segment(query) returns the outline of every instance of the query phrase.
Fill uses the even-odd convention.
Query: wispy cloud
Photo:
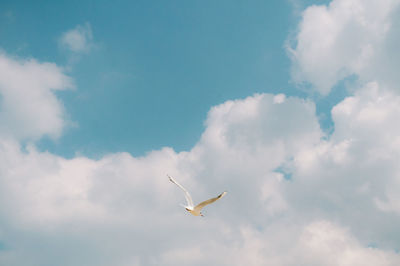
[[[1,17],[3,21],[4,22],[11,23],[15,21],[15,16],[12,10],[6,10],[1,13]]]
[[[75,28],[67,31],[68,32],[63,33],[59,40],[60,46],[74,53],[86,53],[90,51],[93,47],[93,36],[90,24],[86,22],[85,24],[76,26]]]

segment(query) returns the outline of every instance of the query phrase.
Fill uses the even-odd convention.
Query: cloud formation
[[[0,78],[1,108],[5,111],[0,133],[0,264],[7,265],[300,265],[400,265],[400,238],[395,233],[400,222],[400,170],[397,160],[400,156],[400,129],[398,125],[400,98],[397,87],[390,86],[390,79],[380,75],[369,75],[367,70],[384,66],[375,54],[372,61],[350,51],[369,42],[374,51],[382,48],[380,41],[387,43],[395,18],[391,15],[398,2],[385,1],[379,6],[376,1],[349,1],[333,0],[329,6],[312,6],[305,10],[299,34],[299,41],[294,51],[298,61],[294,62],[303,79],[313,84],[323,93],[349,73],[354,72],[361,77],[359,86],[331,110],[335,128],[331,136],[326,136],[320,128],[313,101],[282,95],[260,94],[223,103],[210,109],[202,136],[191,150],[178,153],[168,147],[153,151],[139,158],[124,152],[109,154],[97,160],[84,157],[68,159],[21,144],[21,139],[60,134],[65,123],[61,104],[53,91],[70,87],[73,82],[55,64],[13,59],[5,55],[0,58],[1,73],[10,73]],[[205,218],[191,217],[177,204],[184,201],[183,195],[166,177],[167,172],[191,191],[195,202],[227,190],[229,195],[204,210]],[[356,44],[343,45],[342,50],[324,40],[324,32],[333,28],[335,43],[342,42],[341,31],[347,28],[363,37]],[[319,21],[321,15],[330,23],[316,24],[318,35],[311,34],[304,40],[309,21]],[[322,60],[309,51],[338,55],[337,61]],[[48,108],[48,112],[30,106],[26,94]],[[41,124],[43,115],[56,122]],[[365,25],[358,20],[371,18]],[[341,68],[349,71],[342,75]]]
[[[73,265],[84,262],[90,265],[174,265],[178,264],[199,265],[218,263],[222,265],[260,265],[273,262],[277,265],[294,265],[299,262],[312,265],[376,265],[377,260],[383,265],[396,265],[400,258],[392,248],[399,244],[398,240],[384,237],[399,223],[396,212],[384,209],[374,199],[388,205],[386,190],[396,179],[397,168],[392,158],[376,160],[359,147],[369,150],[383,146],[381,142],[358,143],[347,140],[359,138],[357,130],[344,136],[339,133],[325,142],[315,114],[314,103],[290,96],[283,101],[281,96],[261,94],[241,100],[229,101],[211,109],[206,122],[206,129],[198,143],[190,151],[177,153],[170,148],[154,151],[143,157],[136,158],[127,153],[110,154],[98,160],[81,157],[67,159],[29,147],[24,152],[17,142],[3,141],[0,146],[0,156],[5,163],[1,167],[1,198],[0,213],[4,230],[0,236],[0,240],[8,248],[1,252],[0,261],[9,265],[25,265],[28,261],[33,264],[48,265],[58,264]],[[185,201],[182,195],[168,180],[164,173],[173,174],[192,191],[195,200],[206,198],[227,189],[230,194],[211,208],[205,209],[206,218],[198,219],[187,215],[177,203]],[[373,105],[374,100],[367,91],[376,89],[373,85],[354,97],[356,102],[366,102],[356,108],[347,107],[351,97],[334,108],[336,114],[343,114],[344,110],[354,110],[334,119],[338,123],[363,124],[359,114]],[[57,256],[53,257],[36,251],[28,243],[35,243],[38,247],[52,250]],[[394,163],[382,178],[381,168],[382,160],[387,164]],[[283,168],[292,174],[291,179],[287,179],[277,168]],[[372,241],[381,248],[367,247]],[[370,168],[362,169],[367,163],[371,164]],[[375,214],[386,219],[374,219]]]
[[[89,23],[85,23],[84,25],[77,25],[75,28],[63,33],[59,40],[60,45],[64,48],[74,53],[87,53],[92,49],[93,45],[93,37],[91,27]]]
[[[378,81],[392,86],[400,80],[394,70],[398,68],[397,48],[400,41],[399,36],[399,0],[370,0],[366,1],[354,0],[333,0],[328,6],[322,5],[316,5],[309,7],[303,12],[301,21],[299,25],[299,31],[296,37],[294,47],[289,49],[293,64],[292,72],[295,82],[308,82],[312,84],[314,89],[323,95],[328,94],[333,86],[343,79],[355,74],[365,82],[372,81]]]
[[[71,79],[63,73],[63,69],[52,63],[41,63],[34,59],[22,59],[14,58],[2,52],[0,55],[0,136],[21,140],[32,139],[37,139],[44,135],[50,136],[54,138],[58,137],[66,124],[63,105],[57,98],[53,92],[68,89],[73,87],[73,83]]]

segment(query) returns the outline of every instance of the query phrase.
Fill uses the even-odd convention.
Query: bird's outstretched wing
[[[196,211],[199,211],[204,207],[209,204],[210,204],[223,197],[227,192],[226,191],[222,193],[221,194],[214,198],[209,199],[200,203],[194,207],[195,212]]]
[[[175,184],[184,191],[185,195],[185,198],[187,202],[188,207],[193,209],[194,206],[191,196],[187,190],[181,185],[177,182],[170,176],[167,173],[167,177],[168,176],[170,181]]]

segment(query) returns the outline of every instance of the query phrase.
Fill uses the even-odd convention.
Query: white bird
[[[185,209],[193,215],[196,216],[204,216],[201,212],[202,208],[209,204],[210,204],[221,198],[227,193],[226,191],[217,196],[217,197],[209,199],[198,204],[199,205],[194,206],[190,193],[181,185],[172,178],[171,176],[167,175],[168,176],[170,181],[175,184],[184,191],[187,204],[186,206],[181,204]]]

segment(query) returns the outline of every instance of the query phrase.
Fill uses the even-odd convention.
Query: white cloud
[[[377,179],[368,183],[375,185],[375,189],[382,186],[380,183],[385,185],[381,188],[386,192],[382,195],[375,195],[375,202],[378,202],[377,206],[382,210],[396,212],[400,215],[400,205],[398,192],[400,188],[400,169],[396,160],[400,155],[400,125],[396,122],[400,116],[400,96],[392,92],[379,88],[378,84],[371,83],[361,90],[357,91],[355,96],[349,97],[332,110],[333,115],[337,129],[332,139],[351,139],[351,143],[348,154],[354,153],[357,158],[351,158],[358,163],[363,162],[370,168],[375,167],[375,171],[370,170],[369,174],[374,174]]]
[[[78,157],[69,160],[28,147],[25,153],[17,142],[3,141],[0,146],[0,183],[1,193],[0,216],[4,230],[0,236],[0,241],[10,248],[5,252],[0,252],[0,262],[15,265],[35,264],[44,265],[74,265],[84,262],[88,265],[175,265],[179,264],[194,265],[214,264],[225,265],[262,265],[270,262],[276,265],[376,265],[377,261],[385,265],[397,265],[400,256],[393,251],[399,241],[385,237],[399,222],[393,212],[382,210],[373,200],[386,194],[386,188],[394,179],[395,168],[389,170],[379,184],[374,178],[379,162],[364,170],[368,157],[357,160],[360,151],[344,140],[356,138],[359,131],[352,131],[345,136],[340,132],[329,141],[321,141],[322,134],[317,121],[314,103],[291,97],[280,103],[276,103],[277,95],[261,94],[241,100],[229,101],[211,109],[206,122],[206,129],[197,145],[187,152],[176,153],[170,148],[154,151],[143,157],[136,158],[126,153],[110,154],[99,160]],[[215,195],[225,189],[229,191],[225,198],[204,211],[206,217],[202,219],[188,215],[177,203],[184,201],[183,194],[166,179],[165,173],[170,173],[191,190],[195,201]],[[366,108],[374,108],[375,97],[370,97],[371,91],[379,89],[373,84],[355,97],[360,106],[348,108],[346,100],[335,108],[336,115],[342,110],[353,110],[345,116],[335,116],[336,123],[362,124],[364,120],[356,120]],[[276,169],[284,165],[293,175],[292,180],[287,180]],[[34,249],[30,243],[34,243],[40,250],[51,250],[54,257]],[[395,106],[387,103],[397,99],[386,96],[384,106]],[[370,141],[364,149],[372,149],[377,145]],[[385,218],[379,222],[371,216],[378,214]],[[369,248],[368,244],[373,241],[379,248]],[[350,215],[357,207],[360,213]],[[372,185],[362,188],[367,180]],[[377,131],[377,139],[383,136]],[[339,221],[339,225],[328,221]],[[374,232],[362,234],[369,230]]]
[[[400,107],[400,95],[380,74],[376,82],[367,82],[331,110],[335,129],[331,136],[325,136],[320,129],[313,101],[282,95],[259,94],[240,100],[229,101],[211,108],[205,123],[206,128],[197,144],[189,151],[177,153],[169,147],[153,151],[142,157],[134,157],[125,152],[110,154],[98,160],[81,157],[66,159],[47,152],[37,151],[33,145],[22,148],[20,139],[39,138],[44,135],[59,136],[65,123],[62,106],[52,91],[69,87],[72,83],[57,65],[12,59],[3,54],[0,58],[1,125],[0,130],[0,237],[0,264],[9,265],[271,265],[400,265],[400,255],[395,252],[400,247],[400,240],[396,234],[400,220],[400,168],[397,160],[400,156]],[[373,80],[375,75],[369,76],[365,62],[372,62],[371,70],[385,65],[375,57],[352,55],[368,42],[374,52],[386,42],[393,27],[389,10],[396,2],[385,1],[375,7],[376,1],[346,1],[334,0],[328,8],[313,6],[305,12],[299,40],[303,40],[310,22],[325,19],[335,43],[343,45],[339,50],[316,24],[316,36],[310,33],[309,38],[319,37],[323,43],[314,50],[329,59],[324,64],[308,50],[315,42],[299,42],[294,52],[303,65],[298,66],[303,79],[310,81],[324,92],[345,75],[354,72],[365,80]],[[228,195],[204,211],[206,217],[199,219],[186,213],[177,203],[184,202],[182,192],[167,180],[165,173],[173,175],[192,192],[195,202],[228,190]],[[344,28],[350,28],[346,34],[359,36],[361,41],[354,44],[341,43]],[[38,108],[28,99],[33,99],[46,109]]]
[[[286,199],[294,208],[305,216],[314,215],[330,220],[335,219],[350,227],[355,236],[365,242],[374,242],[382,246],[396,248],[400,243],[396,237],[387,237],[394,231],[400,221],[398,196],[400,171],[397,160],[400,155],[400,144],[399,140],[400,130],[397,121],[400,114],[400,97],[391,91],[384,90],[375,83],[370,83],[358,91],[354,96],[350,96],[333,108],[332,115],[335,126],[335,130],[329,140],[323,141],[312,149],[305,149],[294,158],[293,171],[293,186],[286,192],[290,199]]]
[[[84,25],[79,25],[72,29],[62,34],[62,35],[59,40],[60,44],[60,45],[74,53],[80,53],[87,52],[91,50],[93,46],[93,37],[91,27],[89,23],[85,23]]]
[[[120,208],[121,214],[125,212],[125,208],[131,209],[136,206],[141,209],[147,203],[161,204],[160,197],[171,191],[175,191],[177,199],[181,196],[168,181],[164,174],[178,175],[180,180],[190,186],[198,185],[197,196],[201,198],[210,195],[205,193],[220,193],[230,182],[226,179],[232,175],[238,180],[232,180],[229,189],[234,193],[243,193],[251,199],[253,191],[258,191],[253,199],[256,203],[262,198],[270,198],[277,194],[266,192],[268,184],[274,185],[275,182],[282,182],[274,170],[294,153],[317,142],[321,134],[314,112],[314,104],[290,97],[285,103],[275,104],[273,96],[267,94],[227,103],[214,108],[210,113],[208,120],[208,126],[200,142],[189,152],[176,153],[169,148],[153,152],[142,158],[135,158],[125,153],[109,155],[98,161],[82,158],[67,160],[51,154],[38,152],[34,147],[28,147],[27,153],[21,151],[18,142],[3,141],[1,147],[2,158],[6,162],[2,169],[4,173],[3,179],[6,198],[16,204],[25,198],[20,208],[29,207],[26,211],[16,212],[25,215],[21,219],[27,218],[31,221],[47,221],[52,222],[64,221],[70,216],[97,216],[88,209],[96,210],[95,202],[107,210],[112,212]],[[251,182],[243,186],[243,181],[238,174],[250,174],[254,175]],[[300,121],[296,124],[283,118],[294,117]],[[207,179],[215,185],[219,183],[218,189],[207,186]],[[138,197],[131,193],[135,190],[142,191]],[[247,110],[254,109],[250,117]],[[278,133],[285,130],[289,131],[283,135]],[[221,177],[219,181],[214,178],[217,174]],[[202,176],[202,181],[193,178]],[[277,114],[282,120],[277,122]],[[225,120],[226,124],[221,124],[220,120]],[[151,198],[156,191],[157,197]],[[250,132],[255,137],[249,138]],[[19,186],[20,182],[27,186]],[[260,207],[269,203],[261,203]],[[275,128],[279,122],[280,128]],[[239,199],[243,205],[245,201]]]
[[[301,262],[302,265],[330,265],[334,266],[339,265],[383,265],[381,266],[397,265],[400,261],[400,256],[393,252],[385,252],[378,249],[366,247],[360,244],[358,240],[353,237],[348,231],[338,226],[326,221],[318,221],[312,223],[305,227],[298,240],[296,253],[297,253],[295,264]]]
[[[358,265],[373,266],[377,265],[388,266],[396,266],[400,261],[400,256],[392,251],[384,251],[374,248],[364,246],[347,230],[333,223],[323,220],[317,220],[301,226],[292,224],[276,225],[261,232],[245,226],[235,229],[219,239],[215,238],[195,246],[181,247],[165,252],[158,263],[164,265],[209,265],[215,263],[219,265],[274,265],[278,266],[291,265],[318,265],[337,266]]]
[[[62,104],[55,95],[55,91],[70,88],[73,86],[70,78],[64,74],[62,69],[54,64],[50,63],[42,63],[32,59],[24,60],[10,57],[4,53],[0,53],[0,136],[5,137],[10,137],[18,139],[37,139],[44,135],[48,135],[52,137],[58,137],[65,125],[64,109]]]
[[[394,70],[399,67],[396,53],[399,41],[397,16],[400,11],[398,7],[400,2],[396,0],[334,0],[327,6],[321,5],[308,7],[303,13],[301,22],[299,26],[299,32],[296,38],[294,48],[289,48],[293,63],[293,79],[298,82],[310,82],[320,94],[327,94],[336,83],[344,78],[354,74],[367,81],[376,80],[381,83],[388,83],[392,85],[399,81],[398,76]]]
[[[84,158],[65,159],[48,153],[37,152],[32,146],[22,153],[17,142],[4,141],[0,147],[0,156],[5,163],[0,166],[0,182],[1,192],[0,217],[9,229],[1,241],[13,247],[20,256],[40,265],[46,265],[45,260],[50,260],[49,264],[54,263],[52,259],[34,252],[27,246],[19,246],[17,241],[28,242],[33,241],[40,246],[56,245],[57,239],[66,237],[88,245],[87,252],[93,249],[103,255],[104,247],[95,243],[94,239],[102,243],[112,242],[113,258],[107,265],[132,260],[134,256],[138,262],[147,265],[165,258],[163,254],[181,246],[182,241],[194,246],[192,252],[198,251],[197,241],[203,245],[208,237],[219,243],[213,234],[219,235],[218,231],[227,226],[239,226],[243,223],[260,224],[271,214],[281,213],[285,208],[280,192],[273,193],[267,192],[269,184],[279,189],[275,182],[285,182],[277,180],[274,170],[289,154],[314,143],[321,133],[314,112],[314,104],[293,97],[280,104],[274,103],[274,95],[258,95],[246,99],[226,103],[212,109],[207,120],[208,127],[201,140],[190,152],[176,153],[168,148],[153,152],[142,158],[135,158],[125,153],[111,154],[97,161]],[[195,201],[214,195],[228,188],[230,197],[205,211],[209,224],[204,224],[205,220],[192,220],[178,205],[183,199],[180,191],[167,180],[166,173],[174,175],[189,188],[196,186],[197,190],[192,189]],[[295,117],[299,122],[294,124],[284,117]],[[187,237],[195,230],[195,243]],[[38,232],[46,240],[39,240],[34,237]],[[68,252],[78,252],[72,247],[68,247]],[[292,140],[292,134],[298,136],[297,140]],[[163,244],[162,239],[169,239],[167,244]],[[287,129],[287,134],[278,133]],[[252,181],[245,182],[249,175]],[[247,137],[251,132],[255,138]],[[218,261],[224,258],[213,257]],[[277,118],[283,119],[278,123]]]

